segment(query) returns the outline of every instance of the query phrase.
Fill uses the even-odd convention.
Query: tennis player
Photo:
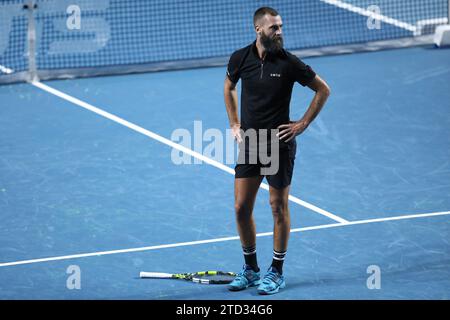
[[[261,6],[254,14],[253,18],[256,40],[251,44],[234,52],[230,58],[224,85],[224,98],[232,133],[240,147],[239,153],[248,153],[249,148],[245,134],[249,129],[257,130],[258,134],[265,130],[275,129],[278,144],[273,144],[270,132],[266,134],[271,146],[277,145],[277,149],[270,150],[272,157],[275,152],[279,161],[277,173],[268,175],[264,175],[262,170],[265,166],[261,161],[237,163],[235,169],[235,214],[245,262],[243,269],[228,286],[229,290],[236,291],[255,286],[260,294],[274,294],[286,286],[283,274],[283,263],[287,252],[290,229],[290,219],[288,199],[296,151],[296,136],[302,133],[318,115],[330,94],[330,87],[313,70],[294,55],[283,49],[282,19],[275,9]],[[267,179],[270,189],[270,204],[274,222],[273,253],[272,263],[262,280],[256,257],[256,230],[252,213],[257,192],[264,176]],[[289,108],[293,86],[296,82],[308,87],[316,93],[306,112],[299,121],[290,121]],[[239,121],[238,112],[238,101],[236,85],[242,78],[241,105],[241,115]],[[258,147],[261,143],[258,135]]]

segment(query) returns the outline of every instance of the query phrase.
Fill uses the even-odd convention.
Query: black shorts
[[[286,187],[291,184],[294,166],[297,145],[295,139],[293,139],[287,143],[283,143],[279,150],[279,162],[278,171],[274,174],[269,175],[265,175],[261,174],[261,168],[265,168],[271,165],[264,165],[258,160],[256,164],[251,164],[247,163],[247,161],[243,164],[237,164],[235,167],[235,178],[245,178],[259,176],[265,176],[267,180],[269,185],[277,189],[282,189]]]

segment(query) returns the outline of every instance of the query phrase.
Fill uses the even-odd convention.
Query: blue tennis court
[[[143,73],[4,84],[0,86],[0,277],[0,300],[31,299],[265,300],[332,299],[450,299],[450,90],[450,50],[429,44],[399,49],[301,58],[331,85],[332,95],[320,115],[297,140],[298,147],[290,200],[292,227],[284,271],[287,287],[275,295],[261,297],[254,288],[232,293],[223,285],[203,285],[181,280],[139,279],[139,271],[180,273],[207,270],[240,271],[243,260],[234,214],[233,165],[214,160],[210,164],[199,160],[210,143],[203,135],[208,129],[217,129],[226,136],[228,121],[223,100],[223,83],[227,66],[221,66]],[[258,260],[264,272],[272,260],[273,224],[268,191],[260,188],[254,210],[257,232]],[[192,164],[175,164],[174,153],[182,154],[172,136],[176,130],[185,129],[194,135],[200,122],[202,145],[191,139]],[[295,85],[291,103],[291,119],[300,119],[313,96],[312,90]],[[69,288],[73,265],[79,272],[79,288]],[[377,287],[373,288],[374,267],[377,271]]]

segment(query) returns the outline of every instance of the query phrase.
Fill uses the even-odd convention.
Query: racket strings
[[[195,282],[203,283],[216,284],[225,284],[229,283],[233,280],[236,275],[236,274],[232,272],[212,271],[206,271],[204,272],[199,272],[195,274],[194,275],[192,279]]]

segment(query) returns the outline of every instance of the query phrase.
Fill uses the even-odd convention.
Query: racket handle
[[[172,278],[172,274],[167,273],[149,272],[140,272],[140,278]]]

